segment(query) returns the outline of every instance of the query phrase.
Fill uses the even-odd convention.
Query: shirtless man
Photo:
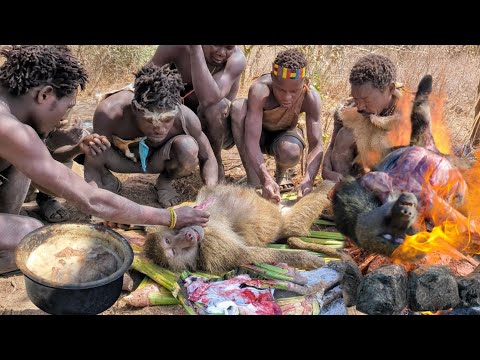
[[[199,162],[202,179],[205,185],[216,185],[218,177],[217,163],[208,139],[202,131],[200,121],[193,111],[180,103],[180,92],[183,88],[182,80],[177,70],[169,68],[168,64],[161,67],[148,63],[136,75],[134,85],[109,95],[99,103],[93,118],[94,132],[105,136],[114,146],[98,156],[85,156],[85,181],[93,181],[100,187],[116,193],[120,191],[121,182],[110,172],[129,173],[144,173],[159,174],[155,187],[159,203],[164,207],[176,205],[182,200],[172,185],[174,179],[190,175],[196,168]]]
[[[303,54],[297,49],[289,49],[278,54],[273,64],[272,72],[261,76],[252,84],[249,90],[248,99],[238,99],[233,102],[231,114],[233,135],[243,163],[247,173],[248,184],[252,186],[262,185],[262,196],[274,202],[280,202],[280,185],[293,185],[286,177],[287,170],[299,163],[305,144],[301,130],[297,126],[300,113],[305,112],[308,147],[308,151],[306,173],[299,186],[298,193],[300,197],[309,193],[313,190],[313,183],[319,170],[323,154],[321,112],[321,100],[318,91],[308,84],[308,80],[305,76],[307,62]],[[275,179],[270,175],[266,167],[262,153],[266,153],[275,157],[276,165],[276,174]]]
[[[82,154],[82,144],[84,141],[88,147],[92,140],[101,148],[103,144],[109,146],[109,143],[106,137],[95,134],[91,134],[86,130],[82,128],[80,121],[71,122],[67,120],[63,120],[60,125],[51,132],[45,140],[45,144],[49,150],[54,159],[61,162],[67,167],[72,168],[73,164],[73,159]],[[65,222],[70,219],[70,214],[66,208],[53,196],[32,182],[26,197],[25,202],[35,201],[39,207],[39,212],[45,220],[51,223]]]
[[[241,75],[246,65],[246,59],[239,47],[234,45],[160,45],[150,61],[159,66],[169,63],[174,63],[187,87],[181,93],[183,103],[197,114],[202,124],[202,128],[209,139],[218,164],[218,180],[223,181],[225,175],[221,155],[221,149],[231,149],[234,145],[229,116],[231,102],[236,96],[239,88]]]
[[[401,96],[400,85],[395,83],[396,77],[396,68],[392,61],[385,56],[371,54],[359,59],[351,70],[349,79],[351,86],[351,98],[346,99],[339,107],[334,115],[334,127],[330,144],[326,152],[322,172],[322,178],[337,182],[347,175],[357,176],[371,169],[377,161],[381,159],[383,147],[387,146],[408,145],[409,136],[404,138],[405,142],[400,138],[388,138],[396,131],[401,124],[401,117],[400,110],[396,106]],[[371,141],[375,134],[378,141]],[[369,155],[373,159],[366,159]]]
[[[68,200],[87,213],[109,221],[125,224],[160,224],[180,228],[188,225],[199,224],[205,225],[209,216],[207,212],[187,207],[166,210],[143,206],[87,183],[78,175],[58,161],[54,160],[42,140],[58,125],[68,110],[74,106],[78,87],[84,89],[87,79],[87,75],[83,67],[65,46],[36,46],[26,45],[3,48],[0,52],[7,59],[0,67],[0,150],[0,234],[0,273],[11,271],[17,268],[14,258],[15,248],[26,234],[43,225],[38,220],[18,215],[30,183],[30,179],[49,192]],[[88,141],[81,144],[83,152],[90,153],[94,150],[104,151],[108,145]]]

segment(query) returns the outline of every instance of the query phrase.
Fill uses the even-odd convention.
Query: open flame
[[[394,262],[401,263],[416,261],[431,252],[437,252],[445,254],[453,258],[466,260],[476,267],[479,263],[466,254],[480,253],[480,235],[478,231],[480,218],[480,156],[476,154],[477,161],[469,169],[463,169],[459,164],[457,170],[450,173],[447,179],[438,186],[432,186],[431,178],[435,169],[427,171],[422,188],[422,198],[428,199],[426,208],[419,209],[420,215],[416,227],[423,230],[412,236],[406,236],[404,243],[397,248],[392,255]],[[432,96],[430,98],[430,104],[432,119],[432,132],[437,148],[444,154],[452,154],[452,148],[449,131],[442,118],[445,96]],[[411,101],[398,104],[406,107],[402,112],[407,120],[410,113]],[[465,198],[458,198],[459,189],[462,185],[462,176],[468,188],[464,190]],[[433,226],[425,221],[425,217],[432,219],[435,225],[430,232],[426,230]],[[411,133],[411,129],[405,129],[405,132]],[[405,136],[403,133],[397,136]]]

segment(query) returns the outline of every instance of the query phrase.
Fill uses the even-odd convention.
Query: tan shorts
[[[293,137],[299,140],[303,147],[302,151],[305,146],[305,141],[303,137],[303,133],[301,129],[297,127],[289,130],[279,131],[270,131],[263,129],[260,140],[260,146],[262,153],[270,155],[275,157],[275,151],[274,153],[276,143],[281,139],[285,137]]]

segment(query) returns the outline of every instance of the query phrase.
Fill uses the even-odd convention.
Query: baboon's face
[[[395,88],[394,83],[392,86],[388,86],[383,90],[374,87],[371,82],[360,85],[351,85],[351,95],[353,98],[358,112],[367,115],[379,115],[391,105],[393,95]]]
[[[157,252],[157,257],[161,264],[175,271],[182,271],[188,269],[195,271],[198,254],[199,242],[201,238],[197,231],[193,228],[189,227],[183,228],[179,230],[173,230],[163,227],[159,231],[155,233],[155,245]]]
[[[186,227],[179,230],[169,230],[161,235],[159,241],[159,245],[161,245],[165,252],[165,255],[169,258],[174,258],[181,255],[189,252],[193,248],[197,249],[200,236],[192,227]]]

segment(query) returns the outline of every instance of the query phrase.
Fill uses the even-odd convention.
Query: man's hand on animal
[[[176,214],[178,220],[177,220],[175,228],[180,229],[184,227],[196,224],[205,227],[209,220],[210,214],[208,211],[190,207],[191,206],[182,206],[174,210]]]
[[[262,196],[266,199],[271,201],[275,203],[279,203],[281,199],[280,192],[280,186],[271,178],[266,180],[262,188]]]
[[[303,179],[298,188],[297,192],[297,196],[298,198],[302,198],[303,196],[307,195],[313,191],[313,185],[312,181]]]
[[[106,136],[101,135],[94,133],[96,134],[91,134],[84,137],[79,145],[80,149],[85,155],[90,156],[95,156],[99,155],[106,150],[111,147],[111,145]]]

